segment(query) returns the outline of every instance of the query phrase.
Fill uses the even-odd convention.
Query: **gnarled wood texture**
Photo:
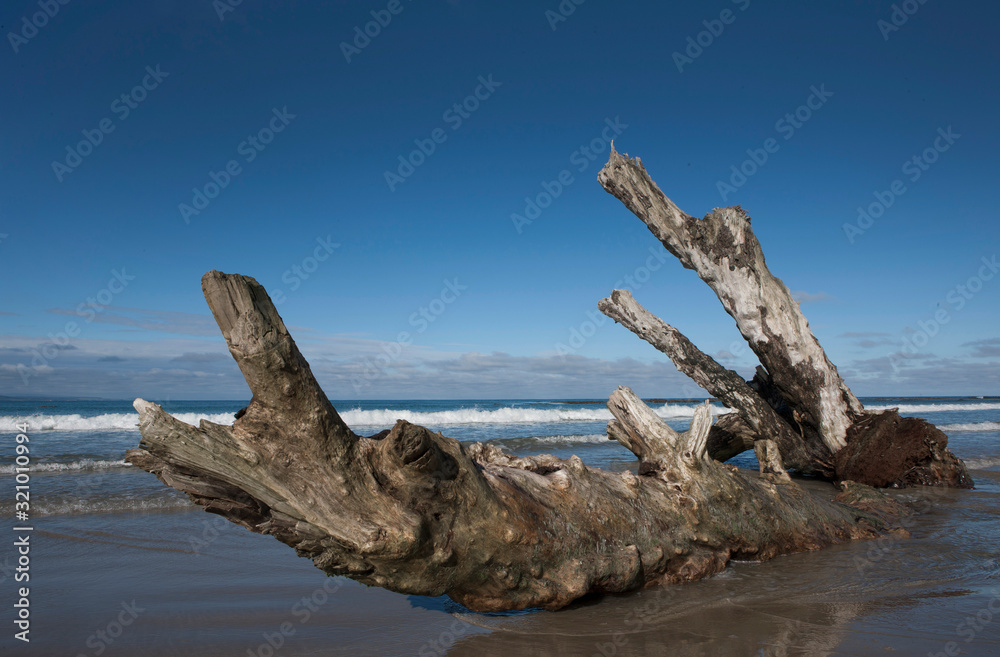
[[[758,394],[739,374],[725,368],[700,350],[676,329],[650,313],[637,302],[628,291],[615,290],[610,297],[599,302],[598,307],[605,314],[628,328],[669,357],[681,372],[688,375],[699,385],[734,411],[750,428],[753,435],[768,437],[776,442],[787,465],[801,472],[833,476],[833,465],[823,444],[804,441]]]
[[[612,148],[609,160],[598,176],[601,185],[640,218],[668,251],[677,257],[685,268],[693,269],[715,292],[725,309],[736,321],[737,327],[768,372],[781,394],[796,411],[796,419],[804,431],[816,434],[832,453],[845,446],[847,429],[862,411],[862,405],[845,384],[811,331],[789,289],[767,269],[761,246],[750,228],[750,218],[740,207],[720,208],[699,219],[684,213],[654,183],[639,160],[623,156]]]
[[[230,427],[204,421],[197,427],[178,421],[156,404],[136,399],[142,441],[126,458],[186,494],[196,503],[254,531],[276,537],[330,575],[341,575],[408,594],[447,595],[472,609],[486,611],[532,607],[559,608],[589,593],[618,593],[656,584],[694,580],[720,571],[732,557],[762,559],[853,539],[873,537],[889,529],[880,493],[866,487],[852,488],[836,502],[812,495],[788,479],[771,445],[761,445],[762,477],[718,463],[705,452],[712,422],[708,406],[700,406],[687,433],[675,433],[627,388],[620,388],[609,400],[614,436],[642,460],[641,474],[614,473],[588,467],[575,457],[565,460],[546,455],[516,458],[489,444],[465,444],[401,420],[388,432],[369,437],[356,436],[344,423],[319,386],[263,288],[250,277],[212,272],[203,277],[203,291],[233,356],[251,387],[253,399]],[[861,490],[866,509],[855,505]]]
[[[786,464],[796,470],[839,479],[851,479],[877,486],[902,486],[920,484],[972,487],[972,482],[963,463],[947,449],[947,437],[929,423],[912,418],[900,423],[883,414],[866,412],[827,357],[786,285],[768,270],[760,244],[751,229],[750,218],[740,206],[716,209],[700,220],[685,213],[661,192],[639,160],[620,155],[612,146],[610,158],[597,177],[604,188],[627,206],[686,268],[692,269],[710,286],[763,366],[749,383],[700,351],[681,333],[644,309],[628,292],[617,291],[599,303],[599,309],[669,356],[678,368],[736,412],[739,417],[723,420],[723,428],[708,438],[714,454],[724,459],[752,446],[755,439],[773,440]]]

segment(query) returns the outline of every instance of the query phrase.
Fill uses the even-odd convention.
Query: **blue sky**
[[[815,334],[859,395],[1000,394],[998,229],[994,199],[998,169],[996,3],[966,1],[797,3],[749,0],[688,3],[419,1],[243,3],[158,1],[54,4],[44,16],[45,3],[4,3],[0,67],[5,83],[0,213],[0,394],[167,398],[243,398],[249,394],[204,304],[198,279],[210,268],[251,275],[265,285],[331,398],[602,398],[623,384],[646,396],[701,396],[659,352],[596,313],[596,303],[617,285],[630,284],[637,299],[722,362],[748,376],[756,363],[710,289],[664,252],[642,223],[595,182],[612,135],[619,150],[640,157],[666,194],[693,216],[740,203],[750,214],[772,271],[797,293]]]

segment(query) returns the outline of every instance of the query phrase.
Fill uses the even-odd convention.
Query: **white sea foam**
[[[105,470],[134,467],[123,460],[110,461],[106,460],[83,459],[75,462],[31,462],[30,467],[30,472],[51,472]],[[1,465],[0,474],[14,474],[15,465]]]
[[[871,405],[865,404],[865,409],[873,411],[886,410],[890,408],[898,408],[900,413],[927,413],[953,411],[971,411],[1000,410],[1000,403],[964,403],[960,404],[948,403],[940,404],[910,404],[888,405]]]
[[[601,406],[564,408],[527,408],[520,406],[491,409],[470,408],[439,411],[427,411],[354,408],[339,412],[349,426],[391,426],[399,419],[427,426],[494,424],[517,424],[609,421],[611,413]],[[134,413],[106,413],[93,416],[83,416],[79,414],[16,416],[0,416],[0,432],[16,432],[15,424],[27,421],[31,431],[138,431],[138,415]],[[940,404],[902,404],[897,407],[901,413],[922,413],[1000,410],[1000,403],[944,403]],[[196,426],[202,418],[217,424],[230,425],[235,420],[232,412],[206,414],[200,413],[178,413],[173,416],[186,423]],[[697,404],[664,404],[653,409],[663,419],[691,419]],[[887,405],[867,405],[866,410],[883,410],[895,407]],[[729,410],[713,404],[713,415],[719,415]],[[971,429],[955,429],[951,430],[995,430],[989,428]],[[968,425],[948,425],[954,427]]]
[[[351,409],[339,413],[349,426],[391,426],[399,419],[427,426],[475,424],[517,424],[607,421],[612,419],[610,412],[604,407],[556,409],[539,409],[506,407],[492,410],[464,409],[424,412],[408,410],[373,410]],[[697,405],[664,405],[653,409],[663,419],[676,419],[691,418]],[[728,409],[712,406],[714,415],[725,413]]]
[[[171,495],[152,498],[115,498],[83,499],[75,498],[56,500],[46,500],[32,506],[33,514],[39,516],[68,515],[75,515],[97,513],[117,513],[177,510],[189,508],[195,508],[190,501],[183,497]]]
[[[137,413],[108,413],[92,416],[84,416],[77,414],[55,415],[38,415],[14,417],[10,416],[0,416],[0,432],[15,432],[15,424],[26,422],[29,426],[29,433],[35,431],[137,431],[139,419]],[[218,424],[232,424],[234,417],[233,413],[202,414],[198,413],[178,413],[173,416],[187,424],[197,425],[202,418]]]
[[[399,419],[427,426],[474,424],[512,424],[607,421],[613,416],[604,407],[547,409],[516,407],[504,407],[491,410],[473,408],[442,411],[426,411],[378,409],[364,410],[357,408],[341,411],[341,416],[349,426],[391,426]],[[78,414],[56,415],[37,415],[25,417],[0,416],[0,432],[14,432],[16,423],[26,421],[32,431],[138,431],[138,415],[133,413],[112,413],[86,417]],[[196,425],[203,418],[217,424],[231,425],[234,420],[234,413],[201,414],[197,413],[178,413],[173,416],[186,423]],[[664,405],[654,409],[659,416],[668,419],[692,418],[696,405]],[[713,414],[728,412],[724,408],[713,406]]]
[[[961,424],[939,425],[937,427],[943,431],[962,432],[979,432],[1000,431],[1000,422],[986,421],[988,422],[967,423]]]
[[[964,462],[969,469],[978,470],[983,470],[1000,465],[1000,457],[994,457],[992,458],[970,459],[963,459]]]
[[[508,443],[523,445],[532,444],[555,445],[592,444],[606,444],[610,441],[606,434],[573,434],[571,435],[555,435],[523,437],[498,439],[491,442]]]

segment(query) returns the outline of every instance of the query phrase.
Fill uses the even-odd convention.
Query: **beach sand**
[[[33,537],[31,655],[184,656],[355,655],[721,655],[946,655],[951,641],[957,655],[1000,655],[1000,473],[977,471],[975,491],[910,490],[898,494],[922,502],[926,512],[909,521],[912,539],[854,543],[758,563],[735,563],[719,576],[696,583],[588,600],[560,612],[532,611],[493,615],[470,613],[447,599],[401,595],[341,578],[328,578],[290,548],[198,510],[141,513],[58,516],[40,519]],[[7,636],[2,645],[22,647]]]

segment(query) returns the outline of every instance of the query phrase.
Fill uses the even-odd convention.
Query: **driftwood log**
[[[753,447],[756,440],[774,439],[788,468],[837,480],[851,480],[875,486],[941,485],[972,488],[972,482],[963,463],[947,449],[947,436],[929,422],[915,418],[901,418],[896,411],[868,412],[848,388],[816,339],[790,290],[768,270],[760,244],[751,230],[751,219],[740,206],[716,209],[701,220],[687,214],[663,194],[639,161],[617,153],[612,145],[611,157],[597,177],[602,186],[637,216],[685,268],[692,269],[713,290],[762,365],[749,383],[699,350],[678,331],[644,309],[627,291],[615,290],[598,308],[670,357],[678,368],[711,394],[724,402],[735,413],[722,417],[709,439],[709,452],[721,461]]]
[[[465,444],[400,419],[391,430],[369,437],[358,436],[344,423],[319,386],[264,289],[250,277],[209,272],[202,280],[204,295],[254,396],[231,427],[204,421],[197,427],[178,421],[154,403],[136,399],[142,440],[126,459],[187,494],[197,504],[251,530],[276,537],[330,575],[341,575],[403,593],[449,596],[473,610],[488,611],[531,607],[560,608],[587,594],[625,592],[645,586],[695,580],[721,571],[731,558],[759,560],[854,539],[874,537],[888,530],[897,508],[877,490],[846,484],[837,501],[810,493],[788,478],[773,440],[761,439],[754,444],[762,467],[759,475],[717,462],[705,451],[712,422],[708,404],[698,408],[688,432],[677,434],[627,388],[619,388],[609,399],[610,434],[640,458],[639,474],[610,472],[589,467],[576,457],[565,460],[547,455],[517,458],[490,444]]]
[[[643,220],[668,249],[712,287],[763,364],[749,383],[714,361],[673,328],[643,309],[626,291],[615,291],[599,308],[668,355],[680,369],[733,410],[714,426],[708,405],[699,407],[686,433],[675,432],[628,388],[619,388],[610,396],[608,435],[637,455],[638,472],[613,473],[549,455],[515,457],[490,444],[465,444],[400,419],[390,430],[366,438],[353,433],[327,399],[264,289],[252,278],[211,271],[201,279],[205,298],[254,396],[229,427],[202,420],[198,427],[181,422],[153,403],[136,399],[142,440],[126,457],[208,510],[289,545],[323,571],[407,594],[446,595],[474,610],[489,611],[535,607],[558,609],[588,594],[624,592],[647,586],[696,580],[721,571],[732,558],[759,560],[894,531],[894,519],[906,511],[873,487],[922,483],[972,486],[963,464],[946,450],[946,436],[924,421],[865,411],[830,363],[786,287],[768,271],[747,215],[738,207],[717,210],[701,221],[684,214],[660,192],[641,165],[613,151],[599,181]],[[838,496],[813,494],[789,476],[785,467],[841,481]],[[719,461],[751,448],[756,452],[760,473],[742,471]]]

